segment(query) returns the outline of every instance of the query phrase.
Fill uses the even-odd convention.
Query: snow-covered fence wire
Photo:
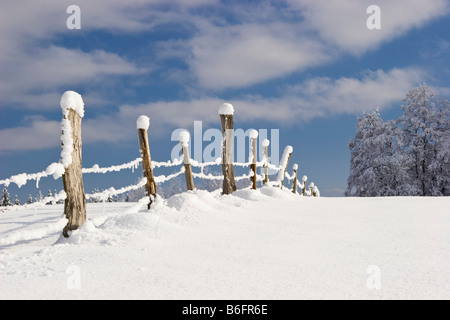
[[[142,164],[142,158],[138,158],[122,164],[105,167],[100,167],[97,163],[89,168],[82,168],[82,174],[102,174],[118,172],[125,170],[130,170],[133,172]],[[185,173],[183,158],[180,158],[173,161],[152,161],[152,169],[180,167],[178,171],[172,174],[166,175],[159,175],[154,177],[155,183],[160,184],[167,182]],[[102,191],[86,194],[86,199],[97,199],[101,201],[106,201],[109,197],[122,194],[142,188],[146,183],[146,178],[142,178],[138,183],[117,189],[112,187]],[[45,170],[37,173],[22,173],[0,181],[0,185],[8,186],[12,183],[16,184],[19,188],[31,181],[36,180],[36,188],[39,188],[39,180],[53,175]],[[206,167],[215,166],[221,166],[222,160],[219,156],[215,161],[205,162],[199,162],[193,159],[189,161],[191,167],[196,168],[200,172],[192,172],[193,178],[208,180],[223,180],[223,175],[214,175],[210,173],[204,173]],[[36,208],[45,205],[50,202],[55,203],[66,198],[67,197],[63,189],[52,197],[46,197],[39,201],[29,204],[2,207],[2,211],[12,211],[24,209]],[[278,166],[269,163],[267,157],[264,155],[262,161],[256,161],[256,168],[263,168],[263,175],[256,174],[257,181],[264,183],[267,175],[265,170],[270,169],[279,171],[283,168],[284,178],[290,181],[295,181],[293,176],[290,176],[285,170],[283,162]],[[307,190],[306,185],[307,177],[303,175],[302,182],[296,180],[297,185],[300,190],[302,195],[310,195],[311,190]],[[246,180],[252,178],[254,174],[252,170],[249,173],[234,177],[236,181]],[[242,163],[237,161],[232,164],[236,167],[249,167],[254,163],[254,159],[251,161]],[[316,185],[312,187],[316,189],[316,195],[320,195]],[[277,177],[277,182],[280,177]]]
[[[318,187],[313,185],[306,191],[306,176],[302,177],[302,182],[297,181],[297,164],[294,169],[295,174],[291,177],[287,172],[288,163],[293,151],[291,145],[285,148],[279,166],[270,163],[268,153],[269,140],[265,139],[261,142],[264,149],[261,161],[257,161],[257,143],[258,133],[255,129],[250,131],[250,146],[248,163],[233,162],[233,125],[232,121],[234,110],[231,104],[223,104],[219,110],[222,124],[223,138],[222,156],[210,162],[199,162],[190,158],[188,153],[189,135],[187,131],[181,132],[179,140],[182,147],[182,156],[172,161],[151,161],[149,144],[146,138],[150,120],[145,116],[140,116],[137,121],[137,127],[139,135],[141,157],[119,165],[114,165],[107,167],[100,167],[97,163],[90,168],[81,168],[82,174],[104,174],[129,169],[133,172],[143,163],[144,177],[138,183],[117,189],[112,187],[102,191],[84,195],[88,199],[94,199],[105,201],[112,196],[115,196],[145,187],[149,196],[155,197],[156,193],[156,184],[162,184],[185,173],[187,190],[194,189],[193,178],[208,180],[224,180],[223,193],[228,194],[235,189],[235,181],[250,180],[254,190],[258,181],[265,185],[269,182],[268,169],[279,171],[275,183],[282,188],[284,179],[292,180],[295,194],[297,186],[302,190],[301,194],[319,196]],[[20,188],[30,181],[36,181],[36,188],[39,188],[40,179],[51,176],[55,179],[61,178],[65,172],[64,164],[70,163],[70,155],[73,150],[63,147],[72,143],[63,135],[61,139],[63,145],[60,162],[51,164],[43,171],[35,173],[23,173],[14,175],[0,181],[0,185],[7,187],[13,182]],[[17,210],[38,207],[49,203],[54,203],[67,199],[67,193],[63,190],[53,196],[47,197],[39,201],[30,204],[10,206],[0,209],[4,211]],[[181,167],[178,171],[172,174],[166,175],[153,176],[153,169],[172,167]],[[222,165],[222,175],[205,174],[205,167]],[[234,167],[249,167],[249,173],[234,177]],[[63,120],[62,127],[70,132],[68,125]],[[257,168],[262,168],[262,174],[257,174]],[[200,172],[193,172],[192,168],[200,169]],[[84,110],[74,107],[76,112]],[[153,183],[153,188],[148,187]]]

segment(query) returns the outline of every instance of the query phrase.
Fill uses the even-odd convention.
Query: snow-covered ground
[[[62,215],[63,205],[45,206],[37,209],[0,213],[0,299],[104,299],[301,299],[318,298],[395,299],[450,299],[450,198],[311,198],[294,195],[288,190],[267,187],[259,190],[241,190],[228,197],[219,192],[195,191],[177,195],[165,200],[160,199],[148,213],[143,203],[126,203],[88,204],[88,221],[68,239],[61,238],[60,233],[66,222]]]

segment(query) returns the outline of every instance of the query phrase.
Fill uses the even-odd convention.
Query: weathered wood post
[[[194,190],[194,185],[192,171],[188,146],[189,146],[190,136],[189,132],[185,130],[184,130],[180,132],[179,137],[179,141],[181,145],[182,155],[183,153],[183,161],[185,170],[185,174],[186,186],[187,190]]]
[[[150,124],[150,120],[146,115],[142,115],[138,117],[136,124],[138,132],[140,151],[142,158],[143,175],[148,179],[145,186],[146,193],[149,198],[148,208],[149,210],[153,201],[156,196],[156,186],[153,173],[153,169],[151,164],[151,160],[150,149],[148,139],[148,129]]]
[[[302,195],[305,196],[306,194],[306,185],[307,177],[305,174],[302,178],[303,187],[302,190]]]
[[[288,163],[293,151],[293,147],[291,146],[286,146],[283,153],[282,158],[280,162],[280,169],[278,174],[277,181],[278,182],[281,189],[283,189],[284,180],[288,164]]]
[[[233,119],[234,109],[232,105],[228,103],[224,103],[219,109],[219,112],[221,120],[223,142],[222,147],[222,172],[224,177],[223,184],[223,194],[230,194],[236,190],[236,186],[235,181],[233,165],[233,150],[234,138]]]
[[[268,175],[269,177],[268,162],[269,162],[268,149],[270,142],[268,139],[264,139],[262,143],[262,144],[264,150],[263,171],[264,177],[263,184],[269,183],[268,182],[269,180]]]
[[[299,165],[295,164],[293,166],[293,173],[294,177],[293,182],[293,193],[296,194],[297,192],[297,176],[298,166]]]
[[[81,127],[81,121],[84,114],[84,104],[81,95],[73,91],[66,91],[61,98],[60,104],[63,112],[63,118],[61,124],[62,131],[61,140],[61,157],[60,162],[64,167],[64,172],[62,176],[63,184],[66,197],[64,204],[64,214],[68,221],[67,225],[63,228],[63,236],[67,238],[71,234],[68,232],[78,229],[86,220],[86,197],[83,183],[82,168],[82,150]]]
[[[250,168],[253,174],[250,179],[252,183],[252,189],[257,190],[257,145],[258,131],[253,129],[249,133],[250,143],[249,158]]]

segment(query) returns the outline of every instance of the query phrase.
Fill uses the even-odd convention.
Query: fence
[[[275,166],[269,162],[268,153],[269,140],[265,139],[262,143],[264,150],[262,160],[257,162],[257,134],[255,130],[250,132],[250,144],[249,161],[245,163],[233,162],[233,137],[231,133],[233,129],[233,116],[234,110],[230,104],[224,104],[219,111],[222,123],[223,139],[222,158],[218,158],[214,161],[201,163],[189,158],[188,149],[189,137],[184,131],[180,135],[180,142],[182,146],[182,154],[180,158],[173,161],[161,162],[151,160],[150,149],[147,138],[147,131],[149,127],[149,119],[144,116],[138,118],[137,125],[141,157],[124,164],[102,167],[95,165],[90,168],[81,168],[79,175],[116,172],[128,169],[134,171],[142,164],[144,177],[136,184],[116,189],[112,187],[101,192],[92,193],[83,195],[87,200],[95,198],[104,201],[110,197],[125,193],[145,187],[149,201],[149,209],[156,192],[156,184],[161,184],[184,174],[186,179],[186,190],[194,189],[193,178],[224,181],[223,194],[229,194],[236,190],[235,181],[250,180],[252,189],[257,189],[257,182],[283,188],[285,179],[292,182],[292,192],[297,193],[297,187],[302,191],[297,194],[307,196],[320,196],[318,188],[312,182],[307,190],[306,185],[307,177],[303,175],[301,183],[297,178],[298,165],[294,163],[292,176],[287,171],[288,163],[293,151],[291,146],[285,147],[279,166]],[[2,211],[36,208],[51,202],[61,201],[67,198],[67,185],[64,180],[64,174],[67,169],[61,168],[61,164],[53,163],[46,170],[35,173],[21,173],[0,181],[0,185],[7,187],[12,183],[16,184],[19,188],[31,181],[35,181],[37,189],[41,179],[52,175],[56,180],[62,177],[65,189],[54,195],[46,197],[39,201],[29,204],[2,207]],[[153,171],[162,167],[181,167],[174,174],[154,176]],[[222,175],[204,174],[205,167],[222,165]],[[233,167],[250,167],[249,174],[234,177]],[[277,170],[278,174],[275,181],[269,181],[268,169]],[[73,142],[62,137],[62,150],[67,149],[64,145]],[[258,174],[258,168],[262,168],[263,175]],[[198,172],[193,172],[191,168],[197,168]],[[74,154],[76,150],[69,149]]]

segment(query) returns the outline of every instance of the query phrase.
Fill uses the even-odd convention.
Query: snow
[[[285,147],[282,157],[280,161],[280,167],[277,178],[277,182],[280,183],[284,178],[285,173],[287,164],[288,164],[289,156],[293,151],[293,147],[289,145]]]
[[[10,181],[16,184],[19,188],[27,183],[27,174],[23,173],[21,174],[15,175],[10,178]]]
[[[196,190],[178,194],[167,199],[157,198],[150,211],[145,209],[148,198],[136,203],[88,203],[87,222],[68,239],[59,236],[67,220],[63,216],[63,205],[54,205],[26,210],[0,213],[0,299],[237,299],[450,299],[450,239],[448,235],[450,216],[450,199],[445,197],[345,198],[310,198],[272,187],[264,187],[256,191],[248,189],[239,190],[228,196],[221,195],[219,190],[215,192]],[[370,270],[380,270],[380,289],[370,289],[367,285],[372,276]],[[79,277],[79,287],[73,286],[74,277]]]
[[[72,131],[70,122],[65,116],[62,120],[61,125],[62,134],[61,135],[61,149],[60,162],[66,169],[72,162],[72,153],[74,149],[73,146]]]
[[[52,163],[47,167],[45,171],[47,175],[53,175],[53,178],[56,179],[60,178],[65,172],[65,169],[63,164],[59,163]]]
[[[190,139],[190,135],[188,131],[186,130],[182,130],[179,135],[179,140],[181,144],[185,147],[189,147],[188,146]]]
[[[234,109],[232,105],[233,104],[227,103],[223,103],[219,108],[218,113],[221,115],[233,115],[234,113]]]
[[[308,178],[307,177],[305,174],[302,178],[302,181],[305,182],[306,182]]]
[[[294,164],[293,166],[293,170],[298,170],[298,164]]]
[[[148,129],[150,125],[150,121],[149,117],[145,116],[146,115],[142,115],[140,116],[139,116],[136,122],[137,128],[137,129],[141,129],[148,130]]]
[[[63,111],[63,115],[67,115],[68,113],[68,109],[72,109],[77,112],[77,113],[82,119],[84,116],[84,103],[82,97],[79,93],[72,91],[66,91],[62,96],[60,102],[61,107]]]
[[[271,142],[267,139],[264,139],[262,142],[262,146],[264,147],[268,147],[270,143]]]
[[[258,134],[259,134],[257,130],[253,129],[251,131],[250,129],[249,135],[250,139],[256,139],[258,138]]]

